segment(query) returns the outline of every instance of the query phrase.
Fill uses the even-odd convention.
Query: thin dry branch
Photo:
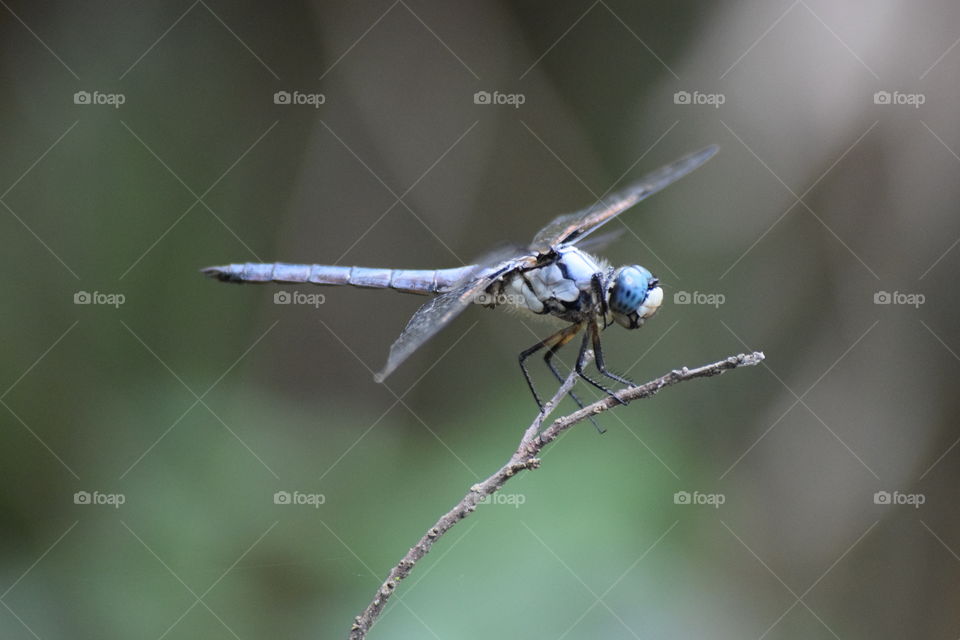
[[[392,569],[372,601],[355,620],[349,634],[350,640],[362,640],[377,620],[401,580],[408,576],[417,562],[429,552],[435,542],[456,524],[470,515],[481,500],[502,488],[507,481],[521,471],[540,467],[539,452],[566,430],[589,417],[606,411],[622,403],[650,397],[663,388],[684,381],[702,377],[710,377],[738,367],[758,365],[764,358],[762,351],[749,354],[741,354],[692,369],[684,368],[672,371],[645,384],[624,389],[611,396],[606,397],[573,413],[555,420],[541,431],[542,423],[576,382],[576,373],[572,372],[543,411],[526,430],[517,449],[506,464],[485,480],[472,486],[464,498],[438,520]]]

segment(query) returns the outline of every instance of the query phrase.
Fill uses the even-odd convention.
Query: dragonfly
[[[201,271],[221,281],[240,283],[292,283],[386,289],[432,297],[417,310],[391,348],[385,365],[375,376],[376,382],[382,382],[427,341],[474,303],[490,308],[507,305],[527,313],[557,317],[565,326],[518,354],[521,372],[541,412],[545,406],[533,383],[527,363],[528,358],[545,349],[544,360],[551,373],[561,383],[565,380],[552,360],[560,349],[583,333],[574,369],[581,379],[607,394],[617,397],[608,384],[595,379],[586,371],[591,353],[598,372],[605,378],[630,387],[635,383],[607,368],[601,344],[601,332],[613,324],[632,330],[642,327],[662,306],[664,295],[659,280],[646,268],[636,264],[616,267],[584,250],[592,243],[603,244],[604,236],[587,237],[620,214],[703,165],[717,152],[718,146],[709,146],[652,172],[622,190],[582,210],[558,216],[538,232],[528,246],[496,251],[471,266],[436,269],[402,269],[310,264],[268,263],[241,263],[208,267]],[[571,391],[570,396],[582,408],[581,400]]]

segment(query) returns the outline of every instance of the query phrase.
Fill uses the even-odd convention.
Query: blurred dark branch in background
[[[684,368],[675,370],[644,384],[624,389],[566,416],[556,419],[548,428],[541,430],[543,422],[572,388],[578,376],[573,370],[555,395],[525,432],[518,447],[507,463],[483,482],[473,485],[461,501],[439,519],[391,570],[372,601],[360,615],[356,617],[349,636],[350,640],[362,640],[376,621],[401,580],[408,576],[417,562],[429,552],[435,542],[456,524],[470,515],[480,501],[501,489],[507,481],[521,471],[536,469],[541,464],[537,454],[567,429],[586,419],[629,401],[651,397],[663,388],[687,380],[718,375],[735,368],[758,365],[765,357],[761,351],[748,354],[741,354],[692,369]]]

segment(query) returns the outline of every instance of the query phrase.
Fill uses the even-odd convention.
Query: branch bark
[[[470,515],[481,500],[497,491],[521,471],[537,469],[540,465],[539,452],[565,431],[581,421],[626,402],[651,397],[663,388],[691,379],[714,376],[735,368],[758,365],[765,357],[762,352],[742,354],[692,369],[686,367],[672,371],[642,385],[626,388],[566,416],[557,419],[544,429],[542,424],[576,382],[577,374],[572,372],[551,400],[524,433],[519,445],[506,464],[485,480],[472,486],[464,497],[434,524],[391,570],[372,601],[354,621],[349,634],[350,640],[363,640],[376,621],[401,581],[409,575],[416,563],[430,551],[435,542],[456,524]]]

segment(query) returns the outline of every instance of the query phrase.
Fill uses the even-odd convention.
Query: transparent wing
[[[529,248],[541,254],[560,244],[576,242],[618,215],[647,197],[661,190],[702,165],[717,152],[718,147],[714,145],[688,155],[647,175],[627,188],[605,198],[589,208],[573,213],[561,215],[538,232]]]
[[[373,377],[378,382],[382,382],[403,362],[423,344],[447,325],[461,313],[501,275],[518,266],[520,262],[514,250],[512,259],[493,263],[487,267],[482,264],[474,271],[474,275],[447,291],[436,296],[416,311],[401,334],[391,347],[387,362],[383,369]]]
[[[598,235],[594,235],[589,238],[577,241],[577,246],[581,249],[591,253],[596,253],[602,251],[616,240],[623,236],[626,230],[624,226]]]

